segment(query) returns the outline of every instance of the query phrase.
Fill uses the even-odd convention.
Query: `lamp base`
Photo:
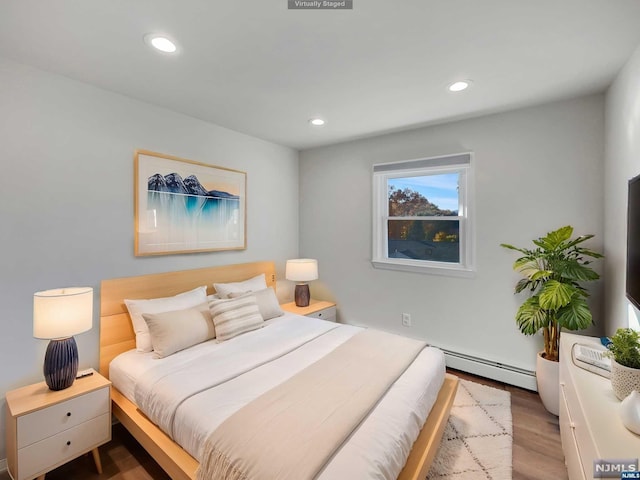
[[[305,307],[309,306],[310,300],[310,292],[308,284],[298,284],[295,286],[294,297],[296,306],[301,307]]]
[[[68,388],[74,383],[78,368],[78,352],[76,343],[74,337],[67,337],[69,338],[51,340],[46,351],[43,370],[46,384],[52,390],[62,390]]]

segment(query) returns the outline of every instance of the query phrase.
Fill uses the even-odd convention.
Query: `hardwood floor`
[[[564,463],[557,417],[546,412],[537,394],[532,392],[458,371],[451,370],[449,372],[462,378],[511,392],[513,425],[513,480],[567,480],[568,476]],[[169,480],[168,476],[129,434],[119,423],[113,427],[112,441],[100,448],[103,470],[103,475],[97,475],[91,455],[85,455],[47,474],[45,480]],[[8,472],[0,473],[0,480],[10,480]]]

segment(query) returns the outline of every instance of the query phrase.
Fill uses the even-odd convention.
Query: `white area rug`
[[[427,478],[429,480],[462,480],[466,479],[481,480],[512,480],[512,430],[511,397],[508,392],[465,380],[460,380],[450,417],[444,433],[442,442]]]

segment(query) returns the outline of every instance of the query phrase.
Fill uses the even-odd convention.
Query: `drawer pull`
[[[575,423],[574,422],[570,422],[570,428],[575,429],[576,427]]]
[[[66,444],[68,446],[72,445],[71,444],[71,441],[67,441]]]
[[[66,416],[69,417],[71,416],[71,412],[67,412]]]

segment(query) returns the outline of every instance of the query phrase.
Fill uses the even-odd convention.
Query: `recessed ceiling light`
[[[324,120],[320,118],[313,118],[309,120],[309,124],[310,123],[315,126],[321,126],[325,124],[326,123],[325,120]]]
[[[174,53],[177,51],[177,47],[175,43],[165,36],[157,34],[148,34],[144,37],[146,43],[151,46],[160,51],[166,53]]]
[[[470,80],[465,80],[463,81],[457,81],[449,85],[448,89],[452,92],[457,92],[462,91],[466,89],[470,86],[471,82]]]

